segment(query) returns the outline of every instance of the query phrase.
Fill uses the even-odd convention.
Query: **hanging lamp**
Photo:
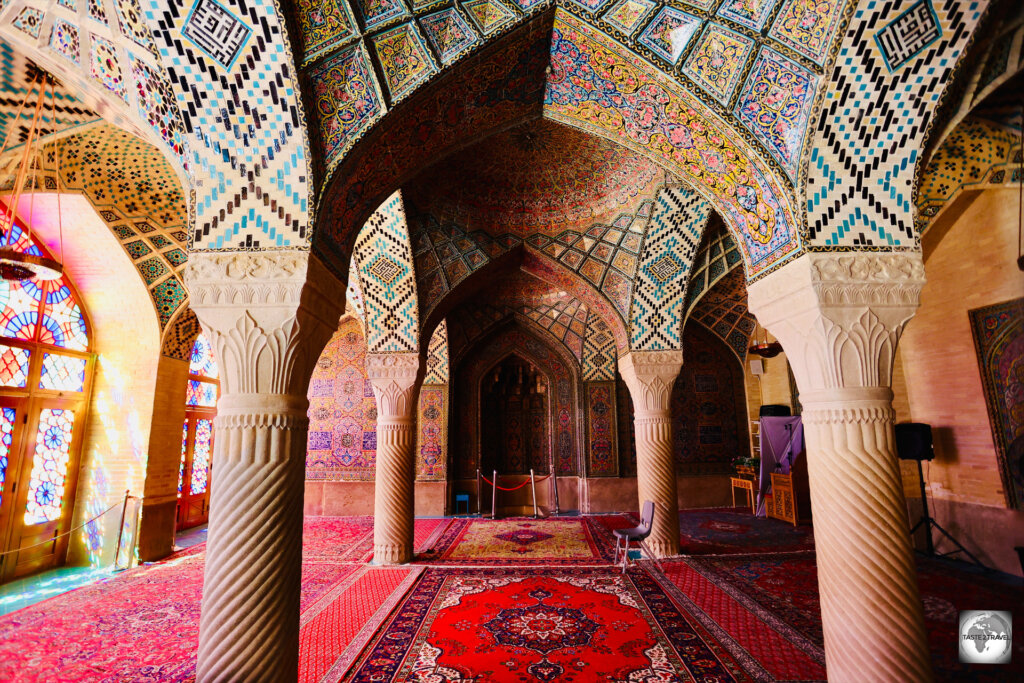
[[[14,174],[14,183],[11,196],[7,206],[0,216],[0,279],[18,281],[29,279],[44,280],[56,280],[63,275],[62,263],[48,257],[19,251],[12,242],[15,227],[17,208],[30,170],[34,167],[33,144],[37,138],[46,96],[46,84],[49,79],[51,89],[52,127],[51,133],[56,133],[56,109],[54,93],[54,82],[41,74],[34,80],[34,87],[29,90],[19,108],[18,113],[12,120],[0,152],[0,158],[6,150],[13,136],[23,109],[34,92],[39,91],[18,166]],[[31,245],[31,227],[26,223],[24,227]],[[57,188],[59,203],[59,160]],[[33,190],[35,186],[37,169],[33,175]],[[58,223],[63,219],[58,215]]]
[[[748,349],[749,353],[760,356],[764,358],[773,358],[783,351],[782,346],[778,341],[768,342],[767,331],[762,326],[761,328],[764,332],[764,337],[763,341],[758,341],[756,333],[760,325],[756,323],[752,337],[754,342]]]

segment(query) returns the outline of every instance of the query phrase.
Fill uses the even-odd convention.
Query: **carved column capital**
[[[390,353],[384,354],[368,353],[365,360],[366,372],[374,391],[378,406],[378,421],[405,420],[414,420],[419,387],[423,376],[421,359],[419,353]]]
[[[305,395],[313,365],[336,327],[344,306],[343,285],[309,251],[293,251],[192,253],[186,266],[185,279],[190,296],[190,304],[211,340],[222,374],[222,392],[225,396],[233,394]]]
[[[920,292],[925,282],[923,262],[920,253],[812,253],[806,254],[748,287],[749,309],[763,326],[774,334],[784,347],[801,390],[801,401],[835,398],[834,388],[852,388],[889,387],[896,344],[904,326],[918,309]]]
[[[672,389],[683,363],[683,354],[681,350],[664,350],[660,351],[633,351],[619,358],[619,370],[630,391],[637,421],[648,417],[663,416],[669,412]]]

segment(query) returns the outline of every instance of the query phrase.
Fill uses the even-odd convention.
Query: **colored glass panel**
[[[215,407],[217,399],[217,386],[214,384],[197,380],[189,380],[187,390],[186,405],[190,406],[207,407]]]
[[[9,460],[8,458],[13,436],[13,429],[16,412],[14,408],[4,407],[0,413],[0,503],[2,503],[2,497]]]
[[[84,359],[51,353],[44,353],[39,388],[41,389],[78,392],[84,390],[85,373],[87,361]]]
[[[47,285],[46,304],[43,311],[39,341],[42,343],[51,344],[72,350],[85,351],[88,345],[88,337],[84,318],[68,287],[62,280]]]
[[[65,409],[42,409],[40,413],[25,516],[25,524],[32,525],[56,520],[60,517],[68,468],[74,421],[74,411]]]
[[[65,279],[61,278],[57,281],[40,283],[33,280],[15,281],[0,280],[0,337],[8,337],[30,341],[38,339],[41,343],[82,351],[88,348],[88,336],[84,317]],[[11,245],[15,250],[39,256],[43,253],[28,237],[19,225],[13,225],[8,239],[0,239],[0,246]]]
[[[196,423],[196,429],[193,453],[190,486],[192,495],[204,493],[207,489],[212,441],[212,421],[208,419],[199,419]]]
[[[204,333],[200,333],[195,342],[192,348],[189,373],[215,379],[219,378],[219,370],[213,352],[212,345]]]
[[[0,386],[13,387],[25,387],[26,385],[29,366],[30,350],[21,348],[8,346],[0,344]]]
[[[186,420],[183,424],[182,440],[179,470],[177,493],[178,498],[182,497],[187,448],[188,430],[188,421]]]

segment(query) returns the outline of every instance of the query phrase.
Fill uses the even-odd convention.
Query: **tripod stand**
[[[984,567],[977,557],[968,550],[930,516],[929,512],[925,481],[923,475],[922,461],[918,459],[917,464],[923,509],[923,516],[910,531],[911,537],[923,524],[926,535],[926,551],[929,556],[938,557],[946,557],[961,552],[970,558],[978,566]],[[939,531],[946,538],[958,549],[945,553],[936,553],[933,541],[933,527]]]

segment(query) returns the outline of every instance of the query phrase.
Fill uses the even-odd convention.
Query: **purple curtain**
[[[757,516],[766,516],[765,496],[771,491],[771,472],[789,474],[793,461],[804,451],[802,419],[798,416],[792,417],[779,417],[761,416],[760,421],[761,463],[757,511]]]

